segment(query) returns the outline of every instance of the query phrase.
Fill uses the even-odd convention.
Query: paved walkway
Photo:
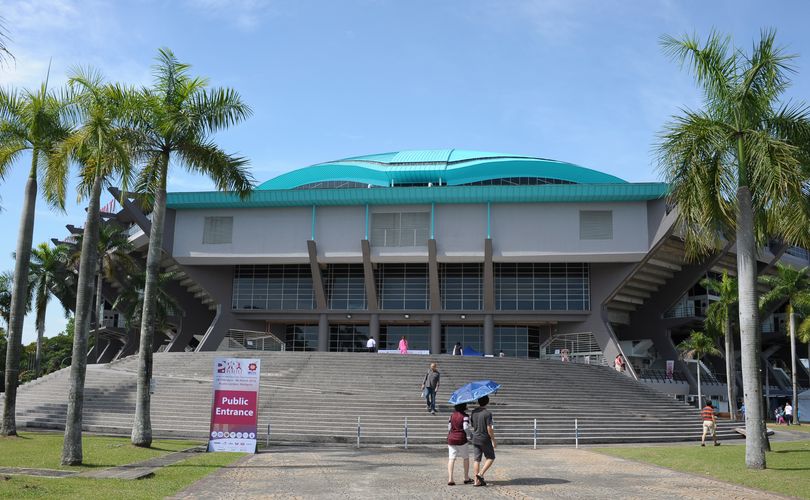
[[[489,486],[477,488],[462,484],[461,464],[457,463],[456,486],[446,486],[446,450],[437,448],[402,449],[296,448],[279,447],[246,458],[205,478],[178,494],[175,498],[215,498],[219,499],[270,498],[480,498],[507,497],[512,498],[657,499],[692,499],[699,498],[748,499],[782,498],[759,491],[657,467],[606,456],[585,449],[549,448],[538,450],[505,447],[501,450],[493,468],[486,476]]]

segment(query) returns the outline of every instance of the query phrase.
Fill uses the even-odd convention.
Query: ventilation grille
[[[203,237],[202,244],[228,244],[232,243],[233,222],[233,217],[205,217]]]
[[[613,226],[612,211],[580,211],[580,240],[608,240],[613,239]]]

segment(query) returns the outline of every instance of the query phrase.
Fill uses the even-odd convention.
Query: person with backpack
[[[437,368],[437,363],[431,363],[429,371],[425,375],[421,388],[424,392],[428,412],[436,415],[436,395],[440,382],[440,374]]]
[[[449,452],[448,469],[448,486],[454,486],[453,474],[455,461],[459,457],[463,458],[464,478],[464,484],[470,484],[474,482],[469,475],[470,456],[468,442],[469,440],[468,435],[471,431],[469,417],[465,412],[467,407],[466,403],[462,403],[454,406],[454,411],[451,415],[448,421],[448,435],[447,440]]]

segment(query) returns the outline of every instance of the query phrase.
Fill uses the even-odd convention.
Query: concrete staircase
[[[446,438],[447,418],[452,409],[446,402],[452,390],[471,380],[492,379],[504,385],[489,405],[495,416],[496,432],[501,444],[533,444],[533,421],[537,418],[538,444],[574,443],[574,419],[579,423],[579,443],[658,442],[699,439],[700,420],[698,411],[606,367],[524,359],[341,353],[270,352],[266,353],[231,353],[235,357],[260,357],[262,361],[259,431],[263,441],[269,423],[272,442],[355,442],[359,416],[362,443],[403,443],[405,423],[407,417],[409,443],[441,443]],[[152,423],[155,436],[206,438],[209,425],[213,358],[219,353],[158,353],[154,355],[155,393],[152,400]],[[85,400],[84,427],[87,431],[129,435],[135,406],[137,358],[133,356],[110,364],[88,366]],[[69,372],[68,368],[19,387],[17,421],[20,427],[59,429],[64,427]],[[430,361],[437,361],[442,375],[438,415],[427,414],[419,387]],[[731,422],[720,422],[719,433],[722,439],[738,438]]]

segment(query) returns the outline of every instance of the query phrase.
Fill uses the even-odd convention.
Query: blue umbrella
[[[454,392],[449,399],[449,403],[453,405],[476,401],[480,398],[495,392],[502,386],[491,380],[482,380],[480,381],[473,381],[461,387]]]

